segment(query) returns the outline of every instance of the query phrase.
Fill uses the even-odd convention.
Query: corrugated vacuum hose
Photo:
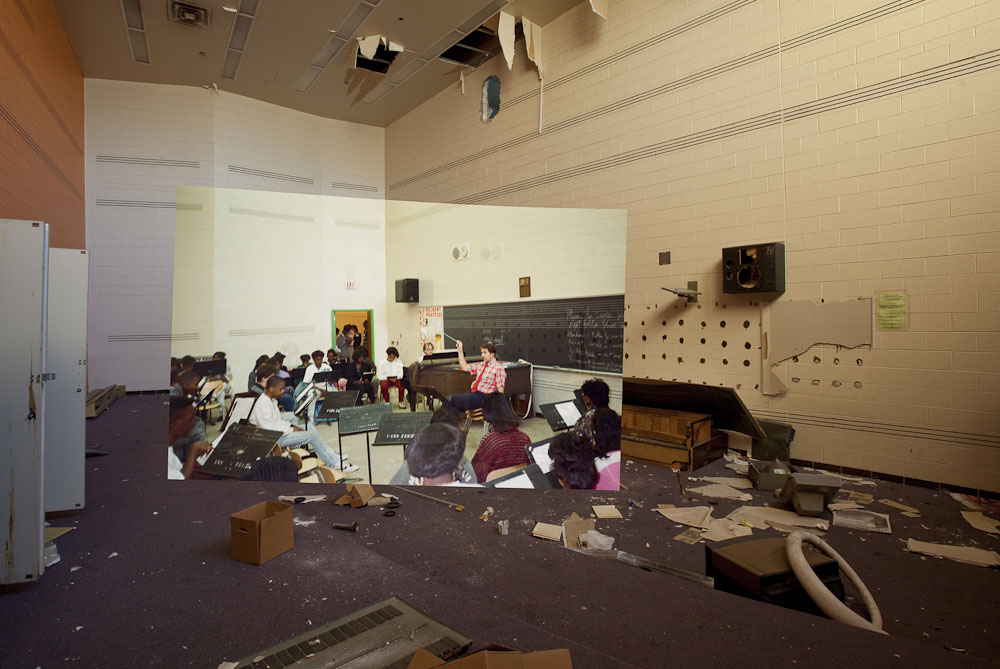
[[[871,594],[857,574],[843,558],[827,543],[815,535],[801,531],[794,531],[789,534],[786,545],[787,557],[794,573],[813,601],[826,616],[836,621],[883,634],[887,634],[882,628],[882,618],[878,607]],[[828,589],[814,572],[806,560],[802,547],[803,542],[810,543],[830,557],[836,560],[840,568],[861,595],[869,614],[870,620],[866,620],[850,609]]]

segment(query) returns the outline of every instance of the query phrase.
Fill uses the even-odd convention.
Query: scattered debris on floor
[[[745,520],[751,527],[760,528],[768,528],[770,521],[798,527],[811,527],[825,530],[829,529],[829,522],[816,517],[807,517],[801,516],[791,511],[771,507],[757,506],[742,506],[727,515],[728,519],[742,524]]]
[[[742,501],[751,501],[753,498],[751,494],[744,493],[728,485],[716,483],[707,485],[696,488],[689,488],[688,492],[695,494],[700,494],[704,496]]]
[[[891,534],[891,525],[889,515],[861,509],[836,510],[833,515],[833,522],[835,526],[880,533]]]
[[[890,499],[881,499],[877,502],[895,508],[905,513],[916,514],[918,518],[920,514],[918,509],[915,508]]]
[[[562,526],[537,521],[532,531],[532,535],[538,538],[554,541],[559,541],[562,537]]]
[[[325,501],[328,497],[325,495],[280,495],[277,499],[283,502],[293,504],[301,504],[313,502]]]
[[[573,549],[583,548],[579,541],[579,537],[589,531],[595,529],[597,522],[593,519],[584,519],[574,512],[569,517],[563,524],[563,543],[565,547]]]
[[[614,542],[614,538],[603,534],[595,529],[591,529],[579,535],[578,540],[580,547],[589,550],[611,550]]]
[[[907,540],[906,549],[911,552],[947,559],[977,566],[994,567],[1000,566],[1000,555],[994,551],[965,546],[956,546],[919,541],[911,538]]]
[[[1000,533],[1000,522],[992,518],[985,516],[981,511],[961,511],[962,517],[974,528],[988,533],[995,534]]]
[[[488,521],[490,517],[494,512],[494,507],[490,506],[480,515],[479,519],[484,522]]]
[[[654,510],[667,518],[675,522],[684,524],[696,528],[703,529],[707,529],[712,518],[712,511],[711,507],[705,506],[699,506],[695,507],[673,508],[658,508]]]
[[[681,533],[672,538],[678,541],[692,545],[699,542],[702,538],[701,532],[699,532],[696,528],[690,527]]]
[[[596,517],[602,519],[619,519],[623,517],[620,511],[613,505],[594,505],[592,508]]]
[[[498,531],[500,535],[505,536],[509,534],[509,520],[499,520],[498,523]]]

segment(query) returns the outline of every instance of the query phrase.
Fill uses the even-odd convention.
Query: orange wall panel
[[[50,223],[52,247],[85,248],[85,229],[84,87],[82,75],[51,0],[0,0],[0,101],[0,170],[3,186],[0,190],[0,218],[38,219]]]

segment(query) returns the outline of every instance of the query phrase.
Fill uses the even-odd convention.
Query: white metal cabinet
[[[43,492],[42,477],[45,405],[44,388],[41,378],[44,368],[45,281],[48,250],[48,225],[38,222],[0,219],[0,327],[0,339],[5,367],[4,382],[0,384],[0,476],[0,583],[13,583],[37,580],[43,572],[42,554]]]

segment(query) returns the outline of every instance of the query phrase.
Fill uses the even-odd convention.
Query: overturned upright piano
[[[757,439],[766,438],[762,429],[733,388],[668,381],[628,378],[623,380],[621,455],[631,459],[678,467],[690,472],[718,458],[726,451],[728,440],[726,431],[738,432]]]

